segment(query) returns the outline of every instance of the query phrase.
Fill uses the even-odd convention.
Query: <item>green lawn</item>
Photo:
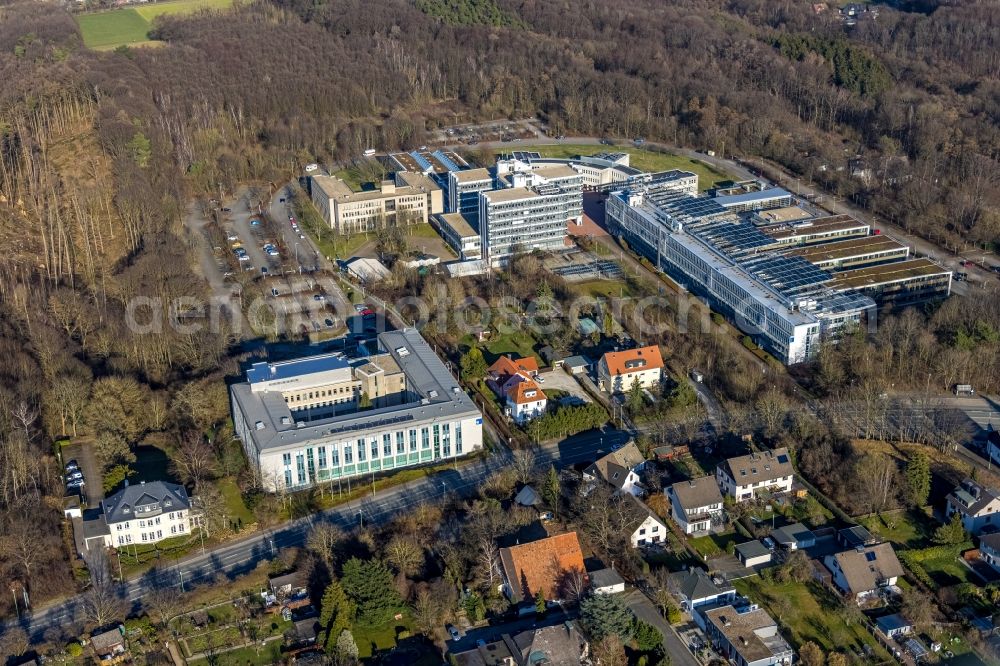
[[[785,584],[769,583],[758,576],[735,581],[734,585],[739,593],[747,596],[764,607],[779,624],[788,631],[784,632],[796,649],[808,641],[816,642],[825,652],[855,649],[861,650],[862,643],[873,647],[880,659],[889,659],[888,655],[857,621],[852,621],[849,626],[841,610],[842,604],[827,590],[817,584],[789,583]]]
[[[689,539],[692,547],[706,558],[710,559],[725,554],[728,544],[737,542],[743,538],[734,532],[728,532],[728,533],[708,535]]]
[[[859,521],[874,534],[883,538],[898,546],[909,548],[922,548],[928,546],[934,531],[938,525],[924,510],[907,509],[883,513],[879,516],[869,516]]]
[[[582,295],[597,298],[628,298],[636,296],[625,281],[604,280],[599,279],[584,282],[574,283],[573,287]]]
[[[173,0],[175,1],[144,5],[133,8],[125,8],[78,15],[77,21],[86,46],[95,49],[109,49],[124,45],[135,45],[149,42],[148,35],[153,19],[161,15],[173,15],[190,13],[204,9],[224,9],[232,6],[232,0]]]
[[[205,658],[189,661],[190,664],[205,664],[210,663],[214,666],[245,666],[249,664],[263,666],[282,662],[282,655],[281,651],[282,641],[278,640],[271,642],[264,646],[257,649],[251,646],[212,656],[211,662]]]
[[[515,332],[494,336],[484,344],[484,353],[487,363],[491,364],[502,355],[509,354],[516,357],[526,357],[535,356],[533,348],[537,342],[534,337],[524,331],[515,331]],[[471,347],[475,344],[473,339],[470,337],[461,341]],[[542,361],[536,355],[536,360],[542,365]]]
[[[699,178],[699,190],[706,190],[718,181],[729,180],[731,176],[703,162],[679,155],[655,152],[627,146],[559,144],[534,146],[529,148],[545,157],[568,158],[580,155],[591,155],[602,152],[627,152],[630,156],[630,166],[646,171],[663,171],[673,169],[687,170],[697,174]]]
[[[244,502],[239,488],[234,479],[230,478],[224,478],[216,481],[216,486],[222,495],[226,505],[226,515],[229,520],[235,522],[238,520],[245,526],[255,522],[256,519],[252,511],[247,508]]]
[[[125,8],[106,12],[78,15],[77,20],[86,46],[90,48],[110,48],[131,43],[138,43],[148,41],[147,34],[150,28],[149,22],[139,14],[135,8]]]

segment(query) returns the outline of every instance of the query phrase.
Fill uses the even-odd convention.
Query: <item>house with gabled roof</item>
[[[577,573],[586,577],[583,555],[576,532],[569,532],[505,548],[499,550],[503,583],[502,591],[515,604],[532,598],[540,591],[547,600],[561,599],[564,591],[563,586],[568,576]]]
[[[544,413],[547,405],[547,397],[535,381],[539,368],[537,360],[533,357],[515,358],[505,355],[497,359],[488,369],[486,380],[487,384],[504,403],[506,412],[516,423],[521,424]]]
[[[863,546],[824,557],[824,565],[831,571],[833,583],[846,595],[860,602],[878,593],[881,589],[895,585],[898,579],[904,572],[891,544],[882,543],[872,546]]]
[[[500,397],[504,397],[509,389],[517,383],[523,381],[531,381],[537,376],[539,369],[537,361],[534,357],[513,358],[509,355],[502,355],[487,369],[486,381],[488,386]]]
[[[533,380],[524,380],[516,383],[507,390],[506,397],[506,411],[516,423],[521,424],[544,414],[547,406],[547,396]]]
[[[713,523],[721,518],[723,513],[723,498],[714,476],[705,476],[678,482],[664,491],[671,503],[671,514],[674,520],[687,535],[710,530]]]
[[[607,353],[598,362],[597,375],[599,389],[611,393],[626,393],[636,384],[645,389],[658,387],[662,378],[663,359],[658,346],[652,345],[646,347]]]
[[[988,525],[1000,530],[1000,492],[984,486],[971,479],[966,479],[946,497],[946,517],[950,520],[953,515],[959,514],[966,531],[974,535],[979,535]]]
[[[793,485],[794,471],[788,449],[784,447],[773,450],[769,450],[731,458],[719,464],[716,470],[716,478],[723,494],[731,496],[738,502],[752,499],[763,492],[774,493],[789,492]]]
[[[630,442],[598,459],[584,470],[583,475],[584,481],[591,484],[601,481],[614,487],[617,492],[629,493],[635,496],[641,496],[646,493],[641,484],[640,474],[644,468],[646,460],[634,442]]]
[[[631,494],[626,493],[621,496],[626,505],[627,514],[629,519],[626,526],[626,530],[632,530],[629,534],[629,541],[633,548],[646,545],[661,543],[665,542],[668,529],[665,521],[653,511],[641,500]]]

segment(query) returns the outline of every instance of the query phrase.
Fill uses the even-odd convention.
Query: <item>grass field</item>
[[[697,174],[699,178],[699,189],[703,191],[712,186],[716,181],[729,180],[732,176],[703,162],[679,155],[657,152],[626,146],[561,144],[557,145],[548,145],[530,146],[530,150],[539,152],[543,157],[567,158],[579,155],[590,155],[602,152],[626,152],[631,156],[630,166],[649,172],[677,169],[687,170]]]
[[[175,15],[192,13],[204,9],[225,9],[232,6],[232,0],[170,0],[172,1],[78,15],[77,20],[86,46],[95,49],[107,50],[126,45],[154,44],[147,36],[154,19],[162,15]]]
[[[758,577],[739,579],[734,584],[738,592],[761,604],[780,624],[786,627],[793,646],[797,648],[809,641],[816,642],[826,653],[843,650],[861,650],[863,645],[870,645],[881,660],[888,659],[887,654],[857,621],[847,622],[839,610],[840,602],[828,591],[815,584],[791,583],[781,584],[769,583]]]

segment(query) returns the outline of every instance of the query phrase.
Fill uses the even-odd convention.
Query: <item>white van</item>
[[[319,166],[315,163],[312,163],[305,166],[305,171],[308,173],[314,172],[314,171],[318,170]]]
[[[367,157],[374,156],[376,152],[374,148],[370,148],[365,150],[363,154]]]

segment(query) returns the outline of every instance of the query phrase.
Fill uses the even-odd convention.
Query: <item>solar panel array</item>
[[[766,247],[774,244],[773,239],[762,233],[757,228],[750,224],[730,219],[715,220],[689,229],[693,234],[734,258],[741,254],[760,248]]]
[[[797,256],[785,256],[774,254],[769,254],[748,261],[743,265],[751,271],[760,279],[770,284],[773,288],[786,297],[790,297],[807,289],[821,285],[833,278],[829,273],[818,268],[809,262]]]

